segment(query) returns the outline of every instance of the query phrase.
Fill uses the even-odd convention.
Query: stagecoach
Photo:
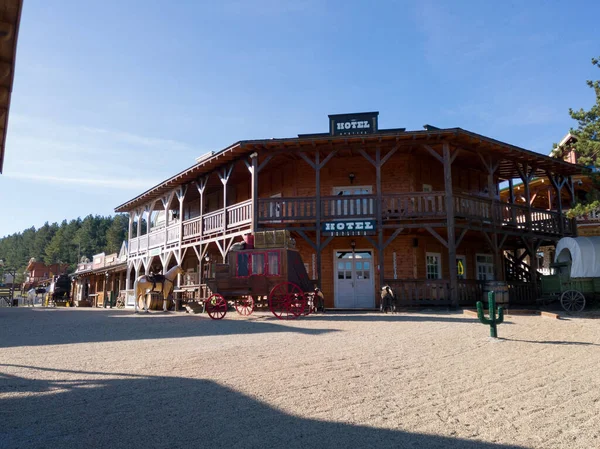
[[[551,266],[553,274],[540,277],[542,290],[540,300],[544,305],[554,301],[559,301],[564,310],[568,312],[581,312],[585,307],[587,302],[598,299],[600,295],[600,237],[581,237],[573,238],[567,237],[560,240],[557,245],[555,261]]]
[[[205,310],[211,318],[216,320],[224,318],[231,304],[240,315],[248,316],[256,309],[269,309],[278,319],[294,319],[323,308],[323,295],[309,280],[305,266],[298,251],[287,247],[274,247],[232,250],[228,255],[228,263],[223,264],[213,263],[209,264],[209,272],[206,278],[206,283],[212,294],[204,299]]]

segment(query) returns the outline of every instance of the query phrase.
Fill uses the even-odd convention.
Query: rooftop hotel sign
[[[343,114],[329,115],[330,130],[330,134],[335,136],[352,135],[362,135],[376,133],[378,128],[378,112],[368,112],[366,113]]]

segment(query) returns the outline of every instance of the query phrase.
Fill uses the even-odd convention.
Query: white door
[[[375,306],[372,252],[367,250],[359,250],[353,251],[350,250],[346,251],[336,251],[334,264],[335,268],[335,308],[374,308]]]
[[[476,254],[477,268],[477,279],[484,281],[494,281],[494,271],[493,256],[488,254]]]

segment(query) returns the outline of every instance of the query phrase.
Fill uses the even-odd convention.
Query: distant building
[[[29,262],[29,263],[26,269],[25,282],[26,287],[30,288],[46,281],[51,280],[54,275],[66,274],[69,266],[68,264],[57,264],[47,265],[42,262],[37,262],[33,257]]]

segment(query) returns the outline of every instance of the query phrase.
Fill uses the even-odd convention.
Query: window
[[[255,275],[264,275],[265,273],[265,254],[263,253],[253,253],[251,257],[252,257],[252,274]]]
[[[423,192],[430,192],[434,191],[432,189],[432,185],[428,184],[423,184]]]
[[[441,279],[441,255],[438,253],[426,253],[426,275],[427,279]]]
[[[249,270],[250,255],[247,253],[238,253],[237,262],[237,276],[242,277],[244,277],[249,276],[250,268]]]
[[[494,281],[494,271],[493,256],[488,254],[476,254],[477,268],[477,279],[484,281]]]
[[[269,275],[273,275],[275,276],[280,274],[279,254],[281,254],[278,252],[268,252],[268,273]]]
[[[457,278],[460,279],[466,279],[466,256],[465,256],[460,255],[456,257],[457,271]]]

